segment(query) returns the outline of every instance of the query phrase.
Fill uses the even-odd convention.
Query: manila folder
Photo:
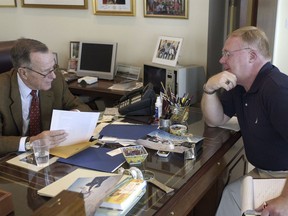
[[[82,151],[86,149],[92,145],[95,145],[97,142],[97,140],[90,142],[84,142],[76,144],[55,147],[50,149],[50,154],[58,157],[65,158],[65,159]]]

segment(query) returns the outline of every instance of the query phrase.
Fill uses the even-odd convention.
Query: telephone
[[[119,104],[118,111],[121,115],[128,115],[133,116],[133,115],[137,116],[142,115],[154,115],[155,107],[156,95],[153,89],[153,87],[152,83],[148,83],[146,86],[139,89],[134,90],[126,94],[119,100]]]

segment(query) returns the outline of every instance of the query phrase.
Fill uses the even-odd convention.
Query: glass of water
[[[48,165],[49,165],[49,152],[50,140],[48,139],[40,139],[32,142],[33,149],[35,158],[37,165],[37,166],[44,167]]]

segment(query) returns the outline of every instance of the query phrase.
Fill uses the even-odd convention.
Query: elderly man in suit
[[[31,142],[37,139],[48,138],[51,140],[51,148],[66,139],[67,133],[62,130],[49,131],[53,109],[87,111],[92,111],[89,107],[74,96],[70,92],[62,74],[58,72],[53,54],[46,45],[36,40],[22,38],[17,41],[11,51],[11,55],[13,66],[12,70],[0,75],[0,154],[16,151],[23,151],[32,149]],[[30,112],[32,97],[31,92],[35,92],[35,99],[38,103],[38,125],[32,130],[30,127],[30,117],[34,116],[35,111]]]

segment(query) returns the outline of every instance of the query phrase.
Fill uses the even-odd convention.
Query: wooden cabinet
[[[242,138],[236,142],[234,146],[232,146],[220,160],[218,160],[214,167],[215,167],[215,172],[219,175],[216,180],[211,186],[206,194],[198,203],[194,208],[189,215],[192,216],[215,216],[216,211],[220,202],[223,190],[225,186],[233,181],[246,174],[247,170],[247,162],[244,149],[243,144]]]

